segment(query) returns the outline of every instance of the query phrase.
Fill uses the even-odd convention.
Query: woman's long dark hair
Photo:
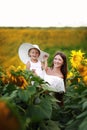
[[[54,56],[53,60],[55,57],[55,56],[60,55],[63,60],[63,66],[62,64],[61,69],[62,75],[63,73],[65,87],[66,87],[66,83],[67,71],[67,59],[65,54],[61,52],[57,52]],[[54,64],[53,61],[51,66],[53,69],[54,65]]]
[[[57,52],[54,56],[53,60],[54,60],[55,56],[60,55],[63,60],[63,65],[61,67],[61,71],[63,75],[64,79],[64,83],[65,87],[66,90],[66,85],[67,71],[67,59],[65,54],[61,52]],[[64,94],[64,91],[63,93],[55,92],[54,95],[56,98],[57,99],[61,102],[58,102],[59,107],[60,106],[63,106],[64,104],[63,98]],[[52,63],[51,67],[53,70],[54,65],[53,61]]]

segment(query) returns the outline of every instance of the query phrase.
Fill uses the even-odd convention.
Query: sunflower
[[[70,60],[72,67],[77,68],[78,68],[79,64],[80,65],[84,58],[84,53],[82,53],[80,49],[79,51],[72,50],[71,53],[71,59]]]
[[[86,85],[87,83],[87,75],[83,77],[83,81],[84,81]]]
[[[67,78],[69,78],[73,77],[73,73],[70,71],[69,73],[68,71]]]

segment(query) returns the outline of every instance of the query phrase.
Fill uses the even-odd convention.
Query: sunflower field
[[[26,70],[25,67],[17,66],[19,67],[11,66],[5,70],[1,67],[0,70],[0,129],[3,130],[54,130],[52,129],[59,130],[86,130],[87,128],[87,58],[85,57],[85,53],[80,50],[77,51],[73,50],[70,53],[70,67],[71,67],[68,72],[67,79],[67,83],[66,92],[64,95],[64,106],[60,107],[57,103],[58,102],[54,96],[50,95],[51,89],[48,89],[47,84],[44,80],[41,79],[37,76],[33,75],[33,73]]]
[[[87,28],[70,28],[72,29],[67,28],[61,29],[53,28],[47,29],[35,28],[0,28],[0,43],[2,43],[0,49],[0,130],[87,130],[87,45],[86,47],[87,39]],[[56,51],[61,51],[65,53],[67,57],[68,69],[66,84],[66,91],[63,98],[64,104],[65,105],[61,106],[59,104],[60,101],[58,100],[51,94],[53,91],[52,89],[48,88],[48,84],[42,79],[40,77],[36,76],[30,71],[26,70],[25,64],[22,64],[18,56],[18,48],[22,42],[36,43],[40,45],[41,50],[47,51],[50,55],[48,61],[49,66]]]

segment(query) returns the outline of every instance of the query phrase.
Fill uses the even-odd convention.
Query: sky
[[[74,27],[83,26],[87,26],[87,0],[0,0],[0,27],[63,27],[67,26]]]

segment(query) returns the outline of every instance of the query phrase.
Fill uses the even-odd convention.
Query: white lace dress
[[[49,83],[48,87],[50,87],[56,92],[65,92],[64,80],[61,78],[57,76],[54,76],[46,74],[45,70],[44,73],[44,80]]]
[[[37,75],[41,77],[42,79],[43,77],[43,72],[41,67],[41,63],[38,59],[38,62],[34,63],[32,61],[28,61],[30,62],[30,70],[32,71],[34,69]]]

